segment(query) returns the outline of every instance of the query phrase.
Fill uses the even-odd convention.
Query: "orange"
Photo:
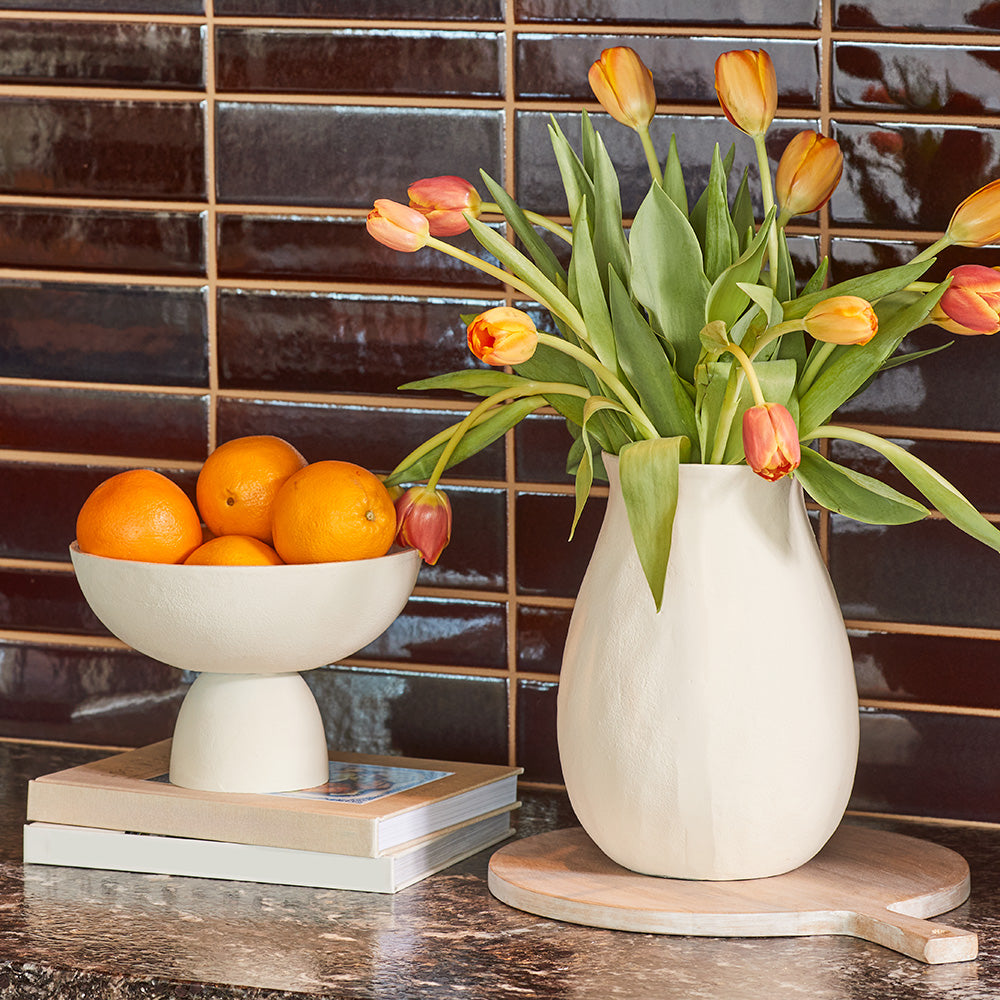
[[[76,522],[77,543],[82,551],[108,557],[158,563],[180,563],[202,543],[202,528],[196,508],[180,487],[164,475],[149,469],[135,469],[116,474],[98,485],[82,506]]]
[[[270,515],[272,503],[277,492],[287,479],[306,465],[306,461],[294,446],[282,439],[271,435],[254,435],[233,439],[218,446],[204,462],[197,481],[196,496],[199,511],[207,527],[214,535],[243,534],[271,543]]]
[[[273,548],[258,539],[244,535],[221,535],[207,541],[192,552],[184,562],[188,565],[279,565],[283,562]]]
[[[396,519],[394,505],[387,489],[373,473],[351,462],[330,460],[312,463],[293,475],[279,490],[272,508],[273,547],[287,563],[305,563],[362,559],[383,556],[393,543],[396,531]]]

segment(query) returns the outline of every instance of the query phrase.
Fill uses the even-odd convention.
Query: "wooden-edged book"
[[[488,814],[517,808],[517,777],[522,769],[516,767],[332,752],[329,784],[302,791],[260,794],[211,792],[181,788],[168,782],[170,740],[32,779],[28,786],[27,821],[373,858],[405,845]]]

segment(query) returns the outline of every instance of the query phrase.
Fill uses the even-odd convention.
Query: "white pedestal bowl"
[[[275,792],[313,787],[328,781],[328,759],[324,727],[316,701],[300,672],[338,661],[358,651],[381,634],[405,607],[421,564],[417,550],[395,550],[379,558],[343,562],[273,566],[192,566],[125,561],[82,553],[74,541],[69,550],[79,585],[94,613],[113,634],[137,651],[176,667],[199,672],[182,704],[173,734],[169,781],[182,787],[229,792]]]

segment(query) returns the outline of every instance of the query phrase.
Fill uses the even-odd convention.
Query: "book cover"
[[[24,863],[161,874],[386,893],[393,893],[513,835],[507,809],[383,854],[377,858],[185,838],[35,822],[24,824]]]
[[[403,845],[502,808],[516,806],[516,781],[522,769],[503,766],[331,752],[331,783],[304,791],[260,794],[210,792],[182,788],[168,782],[170,740],[33,779],[28,786],[27,820],[46,823],[359,856],[375,857]]]

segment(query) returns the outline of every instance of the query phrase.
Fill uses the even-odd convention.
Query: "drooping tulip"
[[[765,402],[746,409],[743,417],[742,430],[744,451],[748,465],[758,475],[770,481],[775,481],[789,474],[800,464],[801,453],[797,427],[788,409],[778,403]]]
[[[588,78],[592,91],[605,110],[617,121],[637,131],[648,128],[655,111],[656,99],[652,73],[633,49],[622,45],[604,50],[590,68]]]
[[[952,281],[932,313],[932,321],[953,333],[964,335],[991,335],[1000,331],[1000,269],[971,264],[958,266],[948,273]]]
[[[818,211],[829,200],[838,184],[843,171],[843,157],[837,141],[807,129],[798,133],[787,145],[777,167],[775,178],[775,189],[780,210],[779,225],[793,217]]]
[[[538,332],[530,316],[516,308],[503,306],[490,309],[474,318],[467,328],[468,344],[470,350],[477,358],[492,366],[517,365],[527,360],[534,354],[538,341]]]
[[[431,235],[437,237],[458,235],[468,230],[469,224],[465,212],[477,219],[481,210],[481,199],[476,189],[461,177],[446,175],[418,180],[408,187],[409,206],[427,218]]]
[[[451,505],[447,495],[441,490],[424,485],[411,487],[400,496],[395,503],[397,522],[396,544],[417,549],[426,563],[434,565],[450,540],[452,521]]]
[[[428,221],[424,215],[412,208],[387,199],[379,199],[374,202],[373,210],[367,215],[366,228],[370,235],[379,242],[392,249],[407,252],[413,252],[424,247],[430,234]]]
[[[777,109],[777,84],[773,64],[767,52],[762,50],[741,50],[722,53],[715,62],[715,88],[723,111],[732,124],[750,136],[761,136],[768,130]]]
[[[846,295],[832,297],[819,303],[809,311],[803,321],[804,330],[816,340],[829,344],[844,345],[864,345],[878,332],[878,320],[874,310],[868,301],[857,296]]]
[[[1000,240],[1000,179],[996,179],[973,193],[960,203],[954,212],[948,226],[947,233],[951,242],[963,246],[982,246]]]

